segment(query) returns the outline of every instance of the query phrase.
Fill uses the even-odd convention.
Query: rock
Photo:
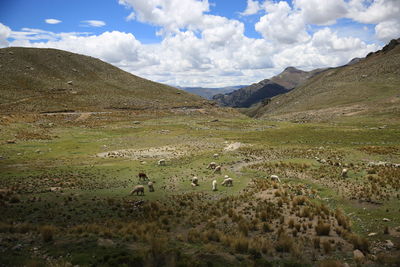
[[[136,124],[140,124],[142,122],[138,121],[134,121],[131,123]]]
[[[73,81],[68,81],[67,84],[72,85],[73,83]]]
[[[18,251],[22,249],[22,245],[20,244],[15,245],[13,248],[12,246],[12,250],[14,250]]]
[[[377,233],[373,232],[371,233],[369,233],[368,236],[371,237],[377,235]]]
[[[49,191],[50,189],[50,192],[54,192],[61,191],[61,187],[50,187]]]
[[[385,222],[389,222],[390,220],[391,219],[385,218],[381,219]]]
[[[364,261],[365,257],[363,253],[359,250],[358,249],[353,251],[353,256],[355,261],[360,262]]]
[[[107,239],[99,238],[97,242],[97,245],[101,247],[115,247],[115,243],[110,239]]]
[[[390,240],[386,240],[385,243],[385,247],[388,249],[392,249],[394,246],[393,242]]]

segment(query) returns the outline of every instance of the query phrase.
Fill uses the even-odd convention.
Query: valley
[[[0,103],[0,266],[330,266],[398,266],[400,257],[400,142],[398,70],[399,40],[394,40],[381,50],[341,67],[305,72],[288,66],[282,74],[233,92],[230,96],[249,107],[222,107],[213,102],[178,89],[138,77],[97,59],[54,49],[8,48],[0,50],[1,71],[5,78],[0,81],[0,90],[3,96]],[[283,87],[284,94],[257,98],[272,86]]]
[[[218,108],[205,110],[174,109],[157,111],[113,111],[106,113],[95,113],[82,118],[80,114],[24,114],[2,115],[0,138],[1,197],[0,256],[4,265],[122,265],[137,266],[182,265],[247,266],[251,265],[276,266],[313,266],[342,266],[339,264],[398,264],[400,234],[399,185],[400,169],[394,165],[400,163],[400,126],[395,123],[383,124],[378,121],[346,120],[327,123],[299,123],[252,119],[238,113]],[[146,183],[138,180],[138,172],[145,172],[154,184],[155,192],[149,192]],[[145,196],[129,195],[130,191],[138,184],[145,184]],[[213,160],[222,166],[221,175],[206,168]],[[234,179],[232,187],[220,186],[225,174]],[[191,187],[192,176],[198,176],[199,186]],[[342,168],[348,168],[348,177],[341,177]],[[271,181],[270,175],[277,175],[282,182]],[[211,182],[217,180],[217,191],[212,191]],[[158,166],[159,159],[165,159],[165,166]]]

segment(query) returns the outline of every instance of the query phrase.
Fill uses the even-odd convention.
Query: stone
[[[390,220],[391,219],[385,218],[381,219],[385,222],[389,222]]]
[[[377,235],[377,233],[373,232],[371,233],[369,233],[368,236],[371,237]]]
[[[392,249],[394,247],[394,243],[390,240],[386,240],[385,243],[385,247],[388,249]]]
[[[97,242],[97,245],[101,247],[115,247],[115,243],[110,239],[107,239],[99,238]]]
[[[363,253],[359,250],[358,249],[353,251],[353,256],[355,261],[360,262],[364,261],[365,257]]]

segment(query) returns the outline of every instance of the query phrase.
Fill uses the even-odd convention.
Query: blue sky
[[[288,66],[293,66],[307,70],[320,67],[336,66],[344,64],[354,57],[360,57],[379,48],[391,39],[400,37],[400,0],[295,0],[291,1],[269,0],[145,0],[1,0],[0,5],[0,47],[15,46],[38,47],[51,47],[97,57],[134,74],[153,80],[173,85],[213,87],[252,83],[273,76]]]

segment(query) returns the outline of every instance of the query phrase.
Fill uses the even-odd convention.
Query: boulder
[[[357,249],[358,250],[354,250],[353,253],[354,260],[357,262],[363,262],[365,258],[365,256],[361,251]]]

